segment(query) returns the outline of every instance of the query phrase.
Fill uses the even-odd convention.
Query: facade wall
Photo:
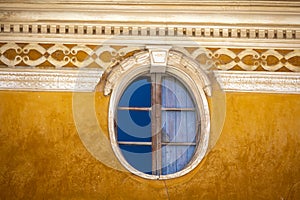
[[[74,0],[0,0],[0,199],[209,199],[300,199],[300,22],[299,1],[257,1],[199,1],[143,0],[117,1],[95,0],[80,1]],[[152,50],[167,56],[159,58],[165,61],[160,67],[168,67],[172,64],[193,71],[191,81],[198,79],[197,86],[204,91],[209,103],[211,131],[208,151],[199,165],[187,175],[169,180],[147,180],[128,172],[120,163],[113,152],[109,139],[108,124],[110,92],[127,71],[137,67],[158,64],[149,58],[154,55]],[[212,85],[212,97],[209,96]]]
[[[74,93],[52,92],[17,92],[1,91],[0,121],[1,147],[0,165],[1,169],[1,199],[168,199],[232,199],[298,199],[300,188],[299,184],[300,174],[300,132],[300,95],[267,94],[251,93],[226,93],[226,116],[223,130],[214,148],[210,149],[205,158],[195,170],[185,176],[171,180],[161,181],[145,180],[129,173],[108,167],[96,159],[85,147],[79,136],[74,118]],[[82,93],[82,99],[94,98],[96,116],[103,131],[107,134],[107,116],[109,97],[104,97],[100,91],[95,93]],[[81,116],[85,119],[89,120],[89,116]],[[112,153],[110,158],[116,157]]]

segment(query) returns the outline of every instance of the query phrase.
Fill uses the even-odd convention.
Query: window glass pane
[[[181,114],[181,112],[166,111],[162,111],[162,142],[175,142],[176,140],[176,132],[179,126],[180,125],[176,123],[176,118],[180,118]]]
[[[168,174],[172,174],[176,172],[177,171],[176,164],[177,157],[176,152],[176,146],[167,145],[163,145],[161,150],[162,152],[162,174],[164,175]]]
[[[151,112],[149,111],[145,111],[125,110],[118,110],[117,117],[117,131],[118,141],[125,141],[146,142],[151,142],[151,117],[150,119]]]
[[[123,94],[119,102],[119,107],[151,107],[151,83],[149,79],[151,79],[148,77],[141,77],[132,82],[126,89]]]
[[[162,150],[162,175],[171,174],[177,172],[183,169],[190,161],[195,150],[195,145],[187,146],[189,145],[172,145],[172,143],[196,143],[196,133],[197,135],[196,124],[197,121],[196,116],[196,112],[194,108],[194,104],[189,92],[183,84],[174,77],[164,77],[162,81],[162,108],[163,106],[162,115],[162,143],[171,143],[168,145],[163,145]],[[168,109],[164,110],[164,108],[174,108],[172,109]]]
[[[152,157],[152,148],[161,148],[156,144],[134,143],[137,142],[152,142],[152,134],[151,116],[151,112],[143,108],[150,108],[152,99],[151,95],[159,96],[161,93],[161,98],[162,110],[155,110],[156,116],[160,116],[162,130],[160,135],[162,144],[161,151],[162,163],[158,163],[158,167],[162,166],[162,175],[172,174],[184,169],[191,159],[194,153],[196,145],[197,123],[197,116],[194,104],[191,95],[184,85],[176,78],[167,76],[162,78],[162,90],[155,90],[158,94],[153,94],[151,89],[152,85],[149,77],[144,76],[133,81],[125,90],[118,104],[116,124],[117,122],[117,138],[118,142],[131,142],[131,144],[118,143],[124,157],[131,166],[144,173],[152,174],[152,159],[158,159],[158,157]],[[131,107],[139,107],[137,109]]]
[[[120,148],[124,157],[130,165],[139,171],[140,171],[147,174],[152,174],[152,150],[151,146],[147,146],[139,145],[140,146],[134,145],[119,145]]]
[[[188,91],[184,85],[179,81],[173,77],[163,77],[162,82],[162,107],[169,108],[194,108],[194,105],[191,97]]]
[[[195,150],[195,146],[177,146],[177,150],[176,154],[178,159],[176,161],[176,167],[177,171],[179,171],[183,169],[190,161],[191,160]]]
[[[191,159],[193,155],[195,150],[195,146],[180,146],[164,145],[162,148],[162,175],[172,174],[181,170],[188,164]]]
[[[162,111],[162,142],[196,142],[196,116],[194,111]]]

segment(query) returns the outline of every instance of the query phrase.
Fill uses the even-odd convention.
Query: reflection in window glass
[[[118,113],[117,125],[118,139],[120,141],[124,141],[143,142],[151,142],[151,125],[150,112],[148,111],[143,111],[123,110],[119,110]]]
[[[185,168],[190,161],[196,149],[197,117],[193,99],[187,89],[180,81],[173,77],[169,76],[158,76],[152,73],[152,75],[140,77],[132,82],[125,90],[120,99],[118,106],[116,123],[117,137],[122,154],[129,164],[137,170],[147,174],[162,175],[173,174]],[[161,99],[155,101],[162,105],[153,111],[151,101],[154,97],[161,97]],[[152,126],[156,120],[161,121],[160,131],[156,133]],[[151,83],[150,80],[151,76],[155,82]],[[153,138],[156,138],[157,142],[152,142]],[[153,167],[153,163],[158,163]],[[156,87],[155,91],[152,87]]]
[[[129,145],[119,145],[120,148],[124,157],[126,158],[127,162],[131,165],[136,169],[144,173],[148,174],[152,174],[152,152],[151,146],[147,146]]]
[[[119,102],[119,107],[123,107],[121,106],[128,107],[151,107],[151,82],[149,81],[149,77],[141,77],[136,80],[129,85],[124,92]]]

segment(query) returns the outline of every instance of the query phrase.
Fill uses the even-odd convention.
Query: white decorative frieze
[[[25,71],[21,69],[14,69],[6,70],[0,69],[0,90],[45,91],[93,92],[94,92],[97,85],[100,81],[103,71],[99,69],[77,70],[43,70],[33,69]],[[300,73],[274,72],[252,72],[230,71],[212,71],[222,90],[226,92],[247,92],[270,93],[300,94]]]
[[[4,70],[0,68],[0,90],[6,90],[45,91],[64,91],[89,92],[94,91],[97,84],[100,80],[103,72],[102,70],[64,70],[51,70],[29,69],[25,70],[19,69],[6,69]]]
[[[296,94],[300,94],[300,73],[272,72],[252,72],[230,71],[214,71],[215,76],[222,90],[229,92],[248,92],[271,93],[275,93]]]

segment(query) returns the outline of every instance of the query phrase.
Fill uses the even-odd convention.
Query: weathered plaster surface
[[[226,93],[227,106],[225,125],[222,133],[216,145],[207,155],[197,168],[184,177],[163,182],[142,179],[128,173],[115,170],[107,167],[93,157],[82,144],[74,123],[72,104],[73,93],[37,92],[0,92],[1,103],[0,108],[0,199],[167,199],[169,194],[170,199],[299,199],[300,165],[300,120],[300,95],[263,94],[247,93]],[[107,118],[108,98],[99,93],[95,95],[96,112],[101,127],[107,135]]]

